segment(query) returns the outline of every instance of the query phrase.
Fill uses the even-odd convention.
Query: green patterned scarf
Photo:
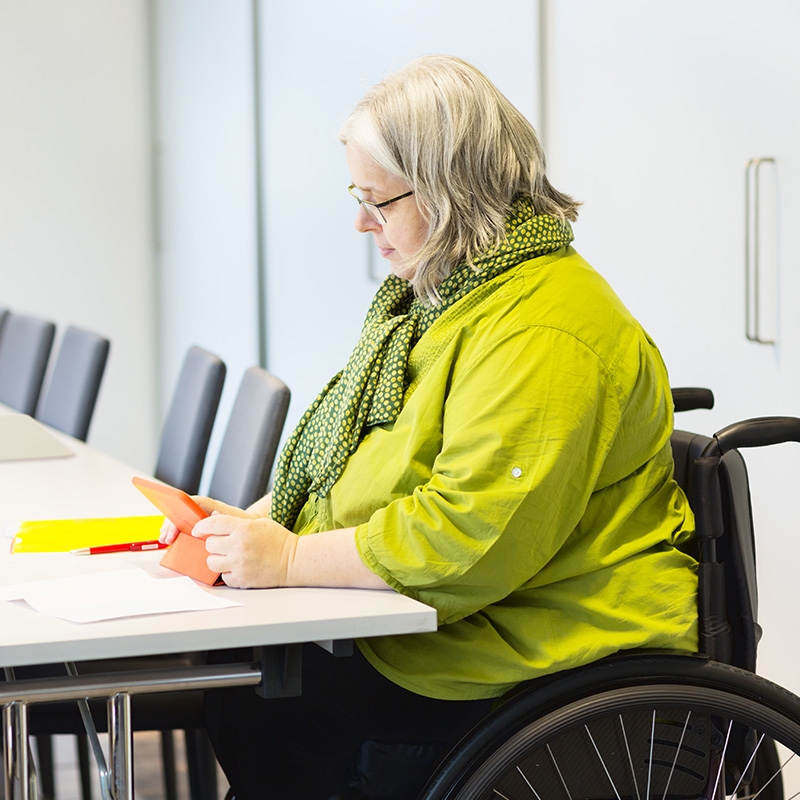
[[[516,202],[506,223],[507,236],[499,245],[469,264],[461,264],[438,286],[441,302],[435,305],[416,299],[408,282],[391,274],[383,281],[368,311],[360,338],[346,366],[323,389],[302,417],[281,453],[274,483],[271,517],[282,525],[291,528],[311,492],[324,498],[342,473],[346,463],[369,427],[395,422],[403,406],[406,383],[406,367],[411,349],[437,318],[467,293],[516,264],[561,248],[572,240],[572,229],[550,216],[533,214],[530,198],[521,198]]]

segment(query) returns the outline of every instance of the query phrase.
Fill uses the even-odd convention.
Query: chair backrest
[[[209,441],[224,383],[226,366],[216,355],[193,345],[186,354],[171,401],[162,431],[155,470],[155,477],[190,494],[197,494],[199,487]]]
[[[109,340],[93,332],[70,326],[64,333],[51,375],[39,403],[35,416],[41,421],[80,440],[86,440],[108,356],[110,345]]]
[[[674,431],[671,440],[675,465],[674,478],[684,488],[695,514],[696,537],[689,547],[699,559],[698,604],[700,649],[714,659],[755,672],[758,643],[762,632],[758,619],[758,598],[755,539],[749,480],[742,449],[800,441],[800,417],[773,416],[748,419],[729,424],[709,437],[678,430]],[[672,389],[675,410],[713,408],[714,396],[708,389]]]
[[[262,368],[252,366],[244,373],[223,438],[210,483],[209,496],[238,507],[246,508],[266,493],[273,464],[289,406],[290,391],[282,381]]]
[[[33,316],[9,312],[6,317],[0,339],[0,402],[22,413],[33,415],[35,411],[42,385],[55,333],[55,323]]]
[[[757,647],[762,632],[758,622],[758,598],[756,576],[756,554],[748,474],[743,457],[736,448],[714,457],[715,463],[708,466],[710,485],[699,478],[697,471],[698,460],[715,444],[712,438],[676,429],[671,438],[675,467],[675,479],[684,490],[698,518],[698,538],[696,554],[700,560],[699,573],[698,608],[700,624],[700,648],[713,658],[755,672]],[[709,516],[708,508],[714,521],[711,525],[701,525],[702,519]]]
[[[5,321],[9,313],[7,309],[0,307],[0,336],[2,336],[2,332]]]

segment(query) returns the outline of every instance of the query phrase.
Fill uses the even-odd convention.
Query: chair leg
[[[78,734],[76,737],[76,747],[82,800],[92,800],[92,767],[89,748],[89,742],[88,737],[84,734]]]
[[[165,795],[166,800],[177,800],[178,795],[177,790],[177,780],[175,752],[173,733],[169,730],[164,730],[160,735],[163,775]]]
[[[36,737],[36,748],[38,759],[38,770],[39,784],[42,797],[46,800],[52,800],[55,796],[55,783],[53,749],[53,739],[51,735],[40,735]]]
[[[204,728],[184,730],[186,746],[188,774],[191,800],[217,800],[218,795],[217,774],[217,761],[209,738]]]

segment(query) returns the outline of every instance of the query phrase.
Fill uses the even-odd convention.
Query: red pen
[[[129,543],[125,543],[74,549],[70,551],[72,554],[81,555],[87,555],[102,554],[118,552],[130,552],[163,549],[169,546],[157,540]]]

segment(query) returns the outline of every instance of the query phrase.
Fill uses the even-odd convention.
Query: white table
[[[242,591],[221,586],[204,590],[231,597],[243,605],[216,611],[189,612],[129,618],[80,625],[44,616],[21,603],[0,602],[0,667],[5,667],[228,648],[332,641],[391,634],[405,634],[436,630],[436,611],[411,599],[389,591],[304,588]],[[135,470],[61,434],[55,434],[75,452],[66,458],[0,462],[0,524],[28,519],[51,519],[153,514],[153,507],[129,482]],[[112,675],[0,683],[0,703],[4,705],[4,719],[18,734],[6,737],[7,799],[28,800],[25,747],[25,703],[99,694],[109,697],[109,726],[113,796],[119,800],[134,798],[130,770],[130,693],[255,683],[261,676],[240,668],[201,668],[192,676],[153,675],[151,684],[141,683],[142,675]],[[8,554],[5,539],[0,554],[0,585],[45,578],[138,566],[157,578],[175,575],[158,564],[162,553],[148,552],[85,556],[67,554]]]

